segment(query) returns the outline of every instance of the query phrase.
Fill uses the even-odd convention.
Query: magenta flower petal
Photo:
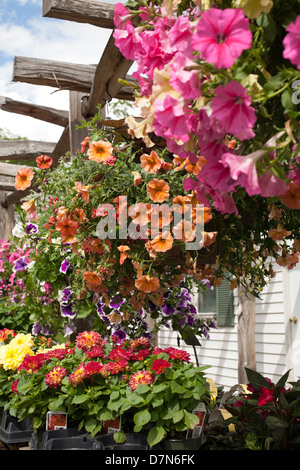
[[[298,70],[300,70],[300,15],[296,17],[295,23],[291,22],[286,29],[288,32],[283,41],[284,50],[283,53],[283,57],[290,60],[290,62],[296,65]]]
[[[233,80],[224,87],[220,85],[215,89],[216,96],[213,98],[212,103],[213,116],[218,120],[226,132],[230,133],[241,140],[253,138],[255,134],[252,129],[256,121],[255,109],[251,105],[251,97],[247,94],[247,90],[239,83]]]
[[[252,39],[252,34],[249,28],[249,20],[244,15],[242,9],[227,9],[223,10],[211,8],[203,13],[198,23],[196,32],[193,37],[192,44],[194,51],[199,51],[204,59],[208,62],[214,64],[216,68],[227,68],[231,67],[244,50],[251,47]]]

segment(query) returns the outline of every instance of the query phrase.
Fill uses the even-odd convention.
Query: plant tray
[[[28,419],[23,420],[19,420],[11,415],[5,410],[2,415],[0,429],[0,440],[6,444],[26,443],[30,441],[32,435],[33,429],[32,422]]]

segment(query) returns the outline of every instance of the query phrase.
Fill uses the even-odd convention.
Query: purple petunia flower
[[[26,270],[27,266],[27,264],[24,260],[23,258],[19,258],[16,262],[13,268],[14,273],[15,272],[19,271],[23,271]]]
[[[61,263],[60,270],[61,273],[66,274],[68,270],[71,266],[71,264],[69,262],[68,258],[64,258],[66,259]]]
[[[109,307],[116,309],[117,309],[123,304],[125,300],[122,298],[118,296],[116,296],[112,298],[109,303]]]
[[[72,294],[72,292],[67,286],[65,289],[61,290],[58,291],[58,301],[62,304],[66,305],[70,302],[70,298]]]
[[[162,312],[166,315],[171,315],[175,313],[175,308],[168,304],[164,304],[162,308]]]
[[[70,304],[66,305],[61,305],[61,314],[63,317],[74,318],[76,316],[76,312],[74,311],[73,310],[73,306],[71,302]]]
[[[71,324],[69,324],[69,323],[65,325],[65,330],[64,335],[65,337],[70,335],[74,332],[75,328],[75,326]]]
[[[38,228],[37,225],[33,224],[34,223],[29,223],[26,227],[26,232],[28,235],[37,233],[38,232]]]

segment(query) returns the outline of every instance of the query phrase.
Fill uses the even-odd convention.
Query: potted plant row
[[[143,444],[151,448],[159,444],[163,447],[168,438],[191,438],[188,445],[200,445],[195,436],[199,436],[203,424],[203,420],[210,397],[204,372],[207,367],[197,367],[191,362],[189,354],[183,350],[171,347],[161,348],[151,346],[150,340],[144,337],[117,342],[115,338],[104,339],[100,334],[94,331],[86,331],[78,334],[74,343],[67,342],[50,348],[35,349],[32,339],[26,354],[14,370],[8,370],[8,354],[12,355],[13,339],[2,346],[0,363],[2,367],[2,375],[7,374],[7,381],[4,385],[7,392],[5,409],[12,416],[19,420],[29,419],[37,436],[46,429],[46,425],[49,414],[54,416],[59,411],[60,418],[50,430],[54,430],[58,427],[66,427],[64,416],[68,417],[68,427],[72,428],[99,439],[110,431],[114,431],[110,446],[121,445],[129,439],[143,435]],[[28,341],[30,335],[18,334],[19,342]],[[6,389],[9,382],[10,392]]]

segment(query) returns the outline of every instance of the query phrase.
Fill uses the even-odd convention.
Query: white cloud
[[[84,64],[98,64],[112,31],[103,29],[91,25],[47,18],[42,18],[42,9],[39,17],[33,16],[21,25],[5,22],[0,22],[0,56],[4,57],[0,63],[0,95],[23,101],[61,109],[68,109],[68,92],[55,92],[55,88],[12,82],[13,64],[14,56],[20,56],[62,61]],[[61,127],[42,122],[35,119],[6,112],[0,110],[0,128],[5,128],[17,135],[26,137],[33,140],[57,141],[63,131]],[[42,5],[42,0],[15,0],[21,5]],[[4,0],[0,8],[1,17],[1,8],[6,5]],[[16,1],[13,6],[17,9]]]

